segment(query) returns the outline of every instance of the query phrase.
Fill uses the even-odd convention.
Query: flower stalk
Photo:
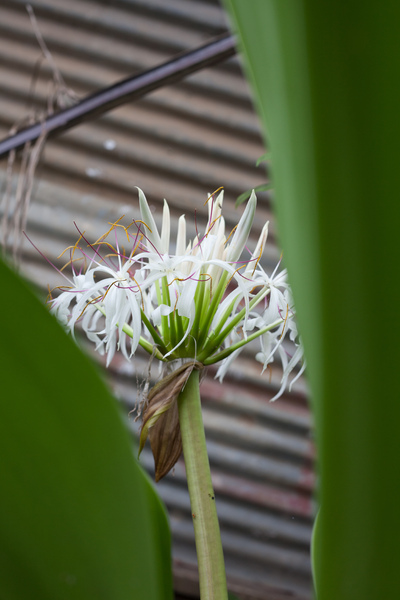
[[[202,416],[199,386],[199,370],[193,370],[184,388],[178,398],[178,408],[184,458],[193,520],[199,573],[200,593],[201,600],[228,600],[227,590],[224,559],[214,491],[212,484]]]

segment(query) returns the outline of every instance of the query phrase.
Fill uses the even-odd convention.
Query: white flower
[[[83,329],[98,351],[107,352],[107,365],[117,350],[130,360],[139,345],[163,361],[192,358],[205,365],[222,361],[217,373],[221,380],[246,343],[257,338],[261,340],[261,351],[256,356],[265,369],[278,352],[284,369],[280,395],[286,387],[290,372],[302,358],[302,348],[299,344],[292,300],[285,270],[268,276],[260,264],[268,232],[268,222],[263,228],[254,252],[247,259],[243,259],[256,208],[256,196],[253,192],[235,231],[226,236],[222,214],[223,192],[212,194],[208,200],[209,215],[206,230],[187,243],[185,216],[179,218],[175,253],[170,248],[170,214],[165,200],[160,234],[143,192],[139,189],[140,221],[134,221],[126,228],[119,221],[111,225],[109,231],[93,244],[79,245],[74,246],[72,255],[79,250],[89,265],[84,273],[73,272],[69,287],[61,288],[61,294],[51,301],[52,311],[72,333],[77,320],[82,320]],[[123,228],[131,246],[129,255],[120,250],[117,233],[118,228]],[[282,343],[287,334],[296,345],[292,356],[287,356]],[[107,239],[110,235],[114,236],[113,244]]]
[[[71,285],[58,287],[61,291],[60,295],[56,298],[51,300],[51,311],[70,332],[74,335],[74,326],[76,322],[80,317],[86,307],[88,302],[92,296],[94,286],[93,273],[89,272],[83,274],[79,274],[73,273],[72,278],[69,282]],[[71,303],[73,306],[71,309]]]

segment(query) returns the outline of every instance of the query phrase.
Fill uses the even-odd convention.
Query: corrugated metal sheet
[[[263,151],[260,130],[237,58],[222,64],[192,76],[183,82],[158,91],[137,102],[126,105],[89,124],[83,125],[47,143],[36,173],[27,229],[31,238],[51,260],[76,239],[75,220],[91,239],[103,233],[106,223],[126,213],[130,218],[138,216],[136,185],[144,188],[157,220],[160,216],[163,197],[169,200],[173,215],[192,215],[196,207],[198,224],[204,223],[206,193],[225,186],[225,216],[232,227],[239,216],[233,205],[238,194],[263,182],[264,174],[254,164]],[[292,392],[273,404],[267,402],[277,390],[281,369],[276,362],[270,376],[260,374],[260,366],[247,351],[221,385],[213,379],[216,370],[210,368],[202,385],[204,418],[226,557],[229,586],[243,599],[264,600],[309,599],[311,595],[309,544],[313,512],[314,456],[305,383],[300,379]],[[152,0],[81,1],[35,0],[32,4],[44,38],[68,85],[81,97],[111,83],[165,61],[181,51],[194,48],[226,30],[226,19],[220,6],[212,1]],[[5,137],[12,124],[24,118],[29,110],[37,111],[45,106],[50,88],[51,72],[48,65],[39,65],[40,51],[22,0],[2,1],[0,9],[0,137]],[[174,562],[176,589],[179,594],[196,595],[197,575],[190,509],[182,461],[157,487],[169,509],[174,542]],[[136,378],[147,372],[146,358],[141,356],[131,365],[117,358],[108,373],[117,395],[130,411],[137,401]],[[58,277],[29,245],[24,245],[22,268],[42,288],[59,284]],[[260,194],[254,239],[267,218],[271,219],[270,198]],[[272,219],[265,265],[274,266],[279,256]],[[151,473],[153,460],[147,448],[143,454],[143,464]],[[4,190],[6,161],[2,162],[0,174]],[[138,425],[130,418],[129,423],[136,435]]]

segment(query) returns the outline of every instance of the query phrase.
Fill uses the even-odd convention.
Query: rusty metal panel
[[[138,218],[137,185],[145,190],[156,220],[160,220],[163,197],[170,202],[172,219],[185,212],[188,219],[196,212],[199,226],[205,223],[205,195],[222,185],[225,189],[225,215],[228,226],[234,226],[241,211],[234,208],[237,195],[265,181],[265,172],[254,165],[264,150],[259,127],[238,58],[188,77],[186,81],[157,91],[135,103],[129,103],[94,122],[80,126],[46,144],[35,175],[27,226],[28,234],[51,260],[58,264],[57,255],[78,237],[73,220],[93,239],[103,233],[107,223],[125,214],[127,219]],[[306,384],[302,377],[277,403],[268,403],[278,389],[282,366],[276,361],[270,373],[263,375],[250,350],[244,352],[221,386],[214,378],[216,368],[210,368],[201,386],[207,439],[227,564],[229,587],[241,598],[251,600],[311,599],[309,543],[314,512],[314,450]],[[167,60],[178,53],[200,45],[226,30],[226,18],[218,3],[207,0],[117,0],[110,2],[103,0],[36,0],[32,3],[43,37],[65,81],[80,97]],[[13,124],[44,109],[53,86],[50,66],[40,61],[40,50],[22,0],[2,0],[0,11],[0,137],[5,137]],[[174,570],[177,594],[196,597],[197,576],[190,508],[182,459],[157,487],[169,510],[174,543]],[[135,441],[139,425],[128,415],[137,401],[136,381],[147,374],[147,358],[141,354],[131,365],[117,356],[106,375],[124,408]],[[23,247],[22,269],[41,291],[59,284],[58,276],[27,242]],[[269,194],[260,194],[253,244],[265,220],[270,219],[271,225],[265,260],[265,268],[273,268],[279,257]],[[151,452],[146,447],[140,460],[151,474],[153,469]],[[4,193],[6,160],[0,164],[0,189]],[[18,160],[14,166],[13,192],[17,188]]]

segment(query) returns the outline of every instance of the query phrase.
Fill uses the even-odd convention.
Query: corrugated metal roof
[[[103,232],[107,222],[124,215],[138,217],[136,186],[143,187],[158,220],[164,196],[168,199],[173,215],[192,215],[196,207],[199,225],[205,221],[205,194],[224,185],[226,223],[233,227],[239,216],[233,205],[238,194],[263,182],[266,175],[254,164],[264,150],[250,95],[237,58],[193,75],[183,82],[159,90],[137,102],[130,103],[89,124],[82,125],[47,143],[36,173],[27,229],[31,238],[51,260],[77,238],[73,220],[93,239]],[[215,369],[210,368],[202,384],[204,418],[226,559],[229,587],[243,599],[309,599],[311,595],[309,544],[313,512],[314,456],[305,382],[301,379],[291,392],[272,405],[268,401],[278,389],[281,370],[279,363],[274,364],[270,381],[248,351],[238,360],[222,386],[213,379]],[[44,38],[67,84],[81,97],[118,80],[154,66],[181,52],[198,46],[226,30],[226,19],[220,6],[212,1],[152,0],[77,1],[37,0],[31,2]],[[2,1],[0,9],[0,137],[5,137],[12,124],[23,119],[29,110],[43,109],[50,90],[51,72],[48,65],[39,66],[40,51],[22,0]],[[169,509],[174,542],[174,567],[177,593],[195,595],[197,575],[191,515],[184,473],[183,460],[157,487]],[[108,373],[118,397],[130,411],[137,401],[136,378],[147,371],[146,357],[141,356],[131,365],[117,357]],[[28,244],[24,244],[23,269],[42,288],[59,284],[58,276]],[[268,194],[260,194],[254,240],[268,217],[272,221],[266,255],[266,266],[274,267],[279,257]],[[152,473],[152,456],[146,447],[141,458],[145,467]],[[128,421],[135,435],[138,427],[132,418]],[[6,161],[0,173],[4,187]]]

